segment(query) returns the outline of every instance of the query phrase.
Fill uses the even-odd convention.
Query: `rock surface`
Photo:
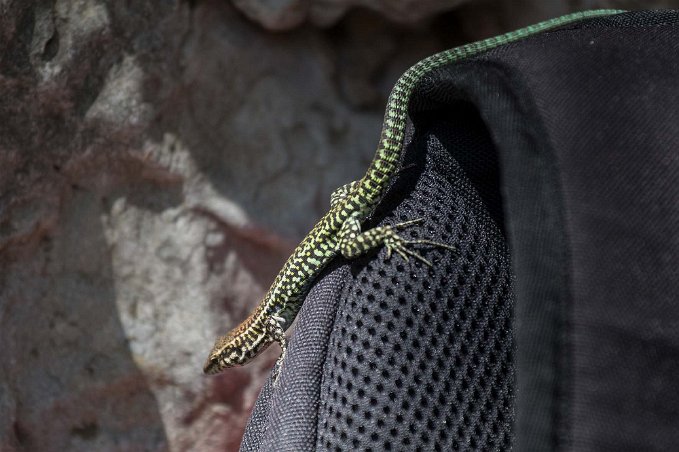
[[[404,23],[412,23],[420,21],[437,13],[450,10],[471,0],[233,0],[234,5],[238,8],[248,17],[256,21],[269,30],[279,31],[293,28],[307,21],[315,25],[324,27],[334,24],[352,8],[358,7],[376,11],[393,21]]]
[[[329,30],[302,25],[290,32],[273,34],[252,22],[227,1],[146,0],[131,2],[95,0],[7,1],[0,3],[0,217],[0,450],[235,450],[257,394],[279,351],[271,350],[251,364],[213,377],[202,376],[201,367],[215,337],[241,321],[259,300],[294,245],[326,209],[331,189],[359,177],[368,164],[378,137],[385,96],[400,73],[420,58],[456,43],[497,33],[519,21],[514,9],[494,3],[471,4],[443,18],[402,27],[369,10],[344,12],[358,2],[305,2],[303,19],[269,18],[268,29],[285,29],[306,21],[325,25],[346,15]],[[395,19],[413,21],[458,2],[429,1],[415,8],[412,1],[360,3]],[[533,21],[569,8],[559,1],[553,10],[543,7]],[[297,2],[252,2],[252,9]]]

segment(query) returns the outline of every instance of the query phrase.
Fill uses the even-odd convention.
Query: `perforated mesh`
[[[351,264],[351,275],[345,287],[329,347],[321,390],[317,443],[317,450],[346,450],[351,447],[363,450],[507,450],[511,448],[511,425],[513,417],[512,300],[510,270],[504,238],[459,166],[433,136],[422,138],[410,147],[426,156],[426,168],[416,180],[415,190],[381,224],[390,224],[422,217],[426,222],[403,232],[410,239],[425,238],[456,245],[459,251],[455,253],[439,248],[421,247],[420,252],[434,263],[432,269],[417,261],[404,262],[398,255],[385,261],[385,250]]]

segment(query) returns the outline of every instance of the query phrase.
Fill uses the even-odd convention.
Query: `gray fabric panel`
[[[322,374],[326,356],[328,339],[333,327],[337,306],[346,274],[346,268],[336,268],[318,281],[311,290],[301,310],[289,343],[288,353],[277,384],[273,385],[270,377],[261,393],[247,427],[241,446],[241,451],[253,452],[258,451],[294,451],[313,450],[316,439],[316,423]]]

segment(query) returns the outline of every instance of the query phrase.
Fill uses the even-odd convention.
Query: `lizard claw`
[[[384,240],[384,244],[387,250],[387,259],[391,258],[393,252],[397,253],[407,261],[410,255],[430,267],[434,267],[431,262],[418,253],[408,248],[409,245],[425,244],[443,248],[453,251],[457,251],[455,247],[442,243],[424,239],[408,240],[404,239],[393,230],[397,229],[401,229],[424,222],[424,218],[420,218],[399,223],[393,226],[387,231]]]
[[[405,261],[409,261],[409,255],[419,260],[428,266],[433,267],[432,263],[418,253],[407,248],[407,245],[418,242],[412,241],[408,241],[404,239],[397,234],[394,233],[385,239],[385,245],[387,249],[387,259],[390,259],[393,251],[399,254]]]

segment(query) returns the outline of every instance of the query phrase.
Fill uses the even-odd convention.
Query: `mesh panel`
[[[591,28],[614,27],[622,28],[639,27],[651,27],[660,26],[677,23],[679,19],[675,10],[650,10],[648,11],[637,11],[591,19],[583,22],[576,27],[568,27],[571,28],[579,28],[584,29]]]
[[[415,139],[411,147],[419,155],[426,155],[425,170],[415,181],[415,189],[383,223],[391,224],[416,218],[427,219],[424,223],[402,232],[407,239],[425,238],[456,245],[458,253],[436,248],[420,248],[421,253],[435,264],[430,268],[414,259],[406,263],[398,255],[385,262],[385,251],[353,262],[330,341],[321,391],[317,443],[319,450],[346,450],[350,447],[365,450],[414,450],[419,447],[428,450],[507,450],[511,448],[511,426],[513,417],[512,300],[509,261],[502,235],[461,169],[433,136]]]

